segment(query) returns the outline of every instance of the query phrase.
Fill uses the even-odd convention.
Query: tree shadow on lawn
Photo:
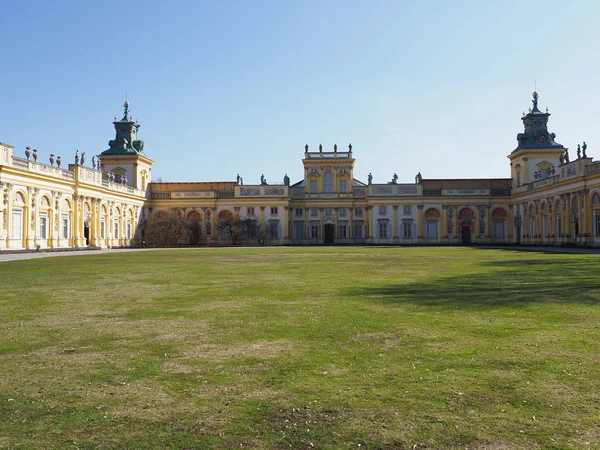
[[[369,297],[376,301],[392,304],[410,304],[452,308],[481,309],[502,307],[525,306],[534,303],[575,303],[595,305],[600,303],[600,279],[594,266],[585,261],[533,260],[481,262],[479,266],[493,266],[494,271],[482,273],[470,273],[453,276],[437,276],[433,274],[424,280],[403,284],[391,284],[378,287],[357,288],[346,291],[348,295]]]

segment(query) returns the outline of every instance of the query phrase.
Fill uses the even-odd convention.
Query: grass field
[[[169,251],[149,251],[42,259],[0,263],[0,448],[170,448],[179,449],[232,448],[529,449],[600,448],[600,284],[598,255],[563,255],[460,248],[351,248],[320,248],[200,249]]]

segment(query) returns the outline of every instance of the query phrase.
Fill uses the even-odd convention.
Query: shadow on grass
[[[478,272],[462,274],[457,276],[438,276],[434,274],[422,281],[403,284],[391,284],[383,286],[354,289],[346,291],[347,295],[371,297],[374,301],[390,304],[409,304],[447,308],[483,309],[509,306],[513,307],[526,306],[533,303],[563,303],[600,304],[600,281],[593,266],[584,261],[538,260],[505,261],[483,262],[479,266],[495,268],[490,272]]]

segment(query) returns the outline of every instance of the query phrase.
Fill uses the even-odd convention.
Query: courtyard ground
[[[520,448],[600,448],[600,285],[597,254],[554,254],[466,248],[330,247],[326,248],[238,248],[112,252],[0,262],[0,448],[407,448],[505,449]]]

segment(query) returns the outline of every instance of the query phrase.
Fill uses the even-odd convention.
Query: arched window
[[[333,193],[333,176],[332,172],[328,171],[324,173],[324,193]]]

